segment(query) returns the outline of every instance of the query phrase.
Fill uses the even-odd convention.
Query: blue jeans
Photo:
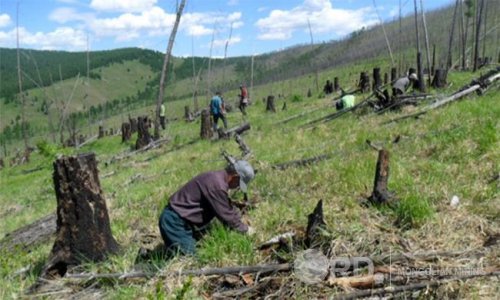
[[[195,247],[196,241],[193,236],[193,231],[190,225],[183,219],[168,205],[163,211],[159,219],[159,224],[160,232],[168,252],[179,252],[186,255],[195,255]]]

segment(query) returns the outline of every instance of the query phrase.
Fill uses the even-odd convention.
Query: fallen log
[[[272,168],[282,170],[284,170],[291,167],[296,167],[303,166],[329,159],[334,156],[332,155],[334,154],[324,154],[313,157],[304,159],[290,161],[273,165]]]
[[[346,300],[351,299],[355,299],[377,295],[382,296],[389,294],[394,294],[436,287],[440,285],[454,281],[464,280],[469,279],[480,277],[500,276],[500,272],[498,271],[491,272],[482,274],[471,274],[442,279],[443,280],[436,280],[416,283],[405,285],[395,286],[391,286],[367,290],[354,292],[345,294],[336,295],[333,299],[342,299]]]
[[[400,121],[409,118],[417,117],[428,112],[429,111],[445,105],[451,102],[455,101],[476,91],[480,91],[486,88],[490,85],[496,80],[500,79],[500,66],[498,68],[476,80],[473,80],[470,84],[463,87],[457,92],[450,96],[424,107],[421,111],[403,116],[387,121],[381,124],[387,124]]]
[[[56,231],[56,215],[57,214],[53,213],[42,218],[30,224],[15,230],[7,234],[0,242],[0,250],[14,251],[15,249],[19,247],[22,249],[28,249],[35,246],[39,244],[47,241],[52,238]]]
[[[241,266],[217,268],[211,268],[196,270],[185,270],[169,272],[159,272],[161,273],[139,271],[127,273],[66,273],[65,278],[76,279],[96,279],[100,278],[117,279],[142,278],[148,278],[154,276],[164,277],[176,275],[179,276],[186,276],[190,275],[195,276],[203,276],[218,275],[239,274],[263,273],[291,271],[292,267],[292,263],[285,263],[283,264],[257,265],[253,266]]]

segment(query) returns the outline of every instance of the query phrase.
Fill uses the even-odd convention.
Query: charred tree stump
[[[107,135],[112,136],[114,135],[114,129],[112,128],[109,129],[109,134]]]
[[[340,88],[339,81],[338,77],[334,77],[334,91],[338,91]]]
[[[391,67],[391,82],[395,82],[398,79],[397,74],[397,69],[393,67],[392,69]]]
[[[310,88],[309,88],[307,92],[307,96],[308,98],[312,97],[312,92]]]
[[[424,80],[422,64],[421,58],[421,54],[419,51],[417,54],[417,71],[418,81],[416,81],[417,86],[419,91],[423,93],[426,91],[425,80]]]
[[[389,78],[388,73],[384,73],[384,85],[388,84],[389,82]]]
[[[194,119],[192,114],[190,111],[190,110],[189,106],[185,106],[184,109],[184,119],[188,122],[194,121],[192,120]]]
[[[122,139],[122,143],[123,143],[130,140],[132,132],[131,131],[131,127],[130,123],[126,122],[124,122],[121,127]]]
[[[443,88],[446,86],[447,82],[447,75],[445,70],[443,69],[436,69],[435,72],[434,77],[432,82],[432,86],[435,88]]]
[[[282,111],[287,110],[287,103],[285,100],[282,107]]]
[[[266,111],[275,113],[276,111],[275,104],[274,99],[275,101],[275,97],[273,95],[269,95],[267,98],[266,109]]]
[[[365,72],[361,72],[360,74],[359,87],[362,93],[371,91],[370,90],[370,80],[369,75]]]
[[[4,162],[3,158],[0,158],[0,170],[4,168]]]
[[[129,121],[131,128],[131,134],[133,134],[137,132],[138,128],[137,123],[137,119],[133,118],[132,119],[129,115]]]
[[[103,126],[99,126],[98,133],[98,137],[99,139],[104,137],[105,136],[105,132]]]
[[[203,109],[201,113],[201,128],[200,135],[201,139],[209,139],[211,138],[213,133],[212,130],[212,126],[211,122],[210,113],[207,109]]]
[[[382,81],[380,72],[380,68],[378,67],[373,69],[373,85],[372,90],[378,89],[382,84]]]
[[[388,191],[387,186],[389,174],[389,153],[386,149],[382,149],[377,153],[379,153],[377,162],[374,182],[374,186],[372,194],[369,198],[369,201],[375,204],[387,203],[392,197],[391,193]]]
[[[42,272],[42,277],[52,278],[65,275],[68,269],[86,261],[102,261],[110,254],[116,253],[119,247],[111,232],[109,217],[106,205],[99,182],[96,159],[94,153],[89,153],[76,156],[63,157],[55,161],[53,178],[57,201],[57,225],[56,238],[49,259]]]
[[[305,243],[308,248],[313,248],[319,246],[319,242],[317,238],[319,233],[317,232],[322,228],[323,228],[327,225],[324,221],[323,215],[322,200],[319,200],[313,212],[308,215],[308,223],[306,233]]]
[[[152,138],[149,132],[150,123],[147,116],[141,116],[143,117],[138,117],[137,121],[138,127],[138,136],[136,141],[135,148],[137,150],[141,149],[148,145],[151,141],[152,143]]]

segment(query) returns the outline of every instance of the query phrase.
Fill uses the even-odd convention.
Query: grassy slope
[[[74,88],[73,96],[67,108],[67,113],[88,109],[92,105],[97,106],[98,104],[136,94],[138,90],[144,90],[144,85],[152,79],[153,73],[149,67],[136,61],[126,61],[120,64],[115,64],[95,70],[101,75],[102,80],[89,79],[90,85],[86,84],[87,79],[82,77],[75,85],[76,78],[61,81],[56,81],[52,86],[43,88],[44,90],[37,88],[28,91],[26,115],[32,126],[38,128],[47,128],[48,124],[47,117],[39,111],[42,104],[42,99],[47,98],[56,101],[57,107],[62,107],[70,97]],[[13,103],[6,104],[1,101],[0,108],[2,112],[0,120],[0,128],[2,129],[13,121],[19,113],[20,108]],[[51,113],[54,118],[54,123],[59,113],[56,109],[56,105],[51,105]],[[38,101],[33,100],[37,97]]]
[[[300,125],[333,111],[331,106],[285,124],[278,122],[303,111],[329,103],[329,99],[304,98],[306,87],[312,86],[313,78],[306,76],[293,81],[254,88],[254,105],[249,108],[249,119],[253,128],[244,138],[254,152],[252,163],[260,171],[251,187],[251,197],[261,201],[256,209],[250,212],[249,220],[259,233],[250,239],[217,226],[200,245],[199,257],[195,259],[178,258],[158,266],[169,269],[265,263],[269,258],[252,247],[276,234],[295,229],[304,231],[308,215],[318,200],[322,198],[331,241],[330,250],[337,255],[372,255],[402,250],[401,239],[411,245],[411,250],[444,250],[477,248],[482,245],[485,231],[499,232],[500,195],[497,183],[488,183],[491,177],[498,172],[500,159],[500,105],[497,87],[481,98],[475,96],[429,113],[420,120],[407,120],[398,124],[380,125],[384,121],[394,117],[395,113],[378,116],[371,114],[349,114],[339,119],[312,129],[300,129]],[[164,133],[173,139],[171,143],[163,148],[141,154],[121,163],[105,164],[114,154],[129,151],[130,145],[121,145],[119,137],[111,137],[96,141],[79,151],[95,151],[98,157],[102,188],[108,201],[113,233],[123,248],[123,252],[104,263],[88,266],[89,270],[120,272],[131,270],[135,256],[145,234],[153,234],[160,240],[157,228],[157,218],[171,193],[197,173],[223,167],[224,163],[219,154],[221,147],[238,154],[237,146],[233,141],[221,142],[200,141],[179,150],[173,149],[199,137],[199,123],[172,122]],[[51,177],[51,160],[35,153],[30,164],[0,171],[1,190],[0,197],[0,236],[55,210],[55,201]],[[0,298],[17,298],[31,284],[50,251],[50,244],[38,247],[31,252],[0,255],[1,270]],[[358,199],[370,195],[377,153],[365,145],[366,138],[384,144],[391,153],[391,169],[389,187],[401,200],[402,205],[396,210],[364,208],[357,204]],[[103,283],[107,294],[113,298],[153,297],[178,291],[188,281],[168,280],[167,285],[153,278],[145,283]],[[287,101],[288,110],[272,114],[264,114],[265,104],[259,99],[271,92],[302,95],[304,100],[297,102]],[[334,158],[308,167],[277,171],[270,168],[270,164],[328,153],[334,153]],[[367,62],[321,74],[322,80],[337,75],[346,88],[354,83],[361,69],[368,70],[380,62]],[[488,282],[475,281],[458,287],[464,297],[477,296],[479,288],[490,297],[499,291]],[[454,86],[439,94],[447,94],[471,80],[471,73],[450,73],[450,80]],[[194,278],[187,295],[194,296],[207,284]],[[171,114],[180,118],[184,101],[168,107]],[[462,205],[457,209],[451,209],[448,204],[453,195],[459,195]],[[11,274],[28,264],[31,268],[26,278]],[[239,112],[228,115],[230,126],[242,121]],[[296,291],[298,297],[311,293],[306,287],[299,284]],[[42,165],[42,170],[27,175],[22,172]],[[486,260],[485,265],[495,261],[497,250]],[[398,134],[403,137],[398,144],[390,143]],[[135,174],[142,174],[143,178],[130,183]],[[392,225],[399,220],[407,229]],[[281,108],[282,100],[278,99],[277,107]],[[114,176],[101,176],[115,171]],[[234,97],[228,92],[226,100]]]

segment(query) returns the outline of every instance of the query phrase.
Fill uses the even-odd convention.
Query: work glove
[[[247,234],[251,236],[255,234],[255,229],[253,227],[249,226],[248,227]]]

